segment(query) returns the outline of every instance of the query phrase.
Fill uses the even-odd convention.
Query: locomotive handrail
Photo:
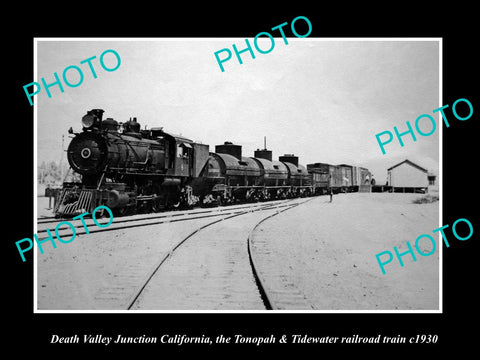
[[[99,190],[101,185],[102,185],[104,177],[108,167],[108,164],[106,164],[104,170],[103,169],[102,174],[98,182],[97,186],[97,190]]]

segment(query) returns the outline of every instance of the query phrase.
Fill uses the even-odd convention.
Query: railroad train
[[[106,205],[117,215],[154,212],[170,209],[192,207],[198,205],[207,207],[228,204],[310,196],[334,192],[358,191],[361,186],[369,186],[374,181],[368,169],[344,164],[336,165],[321,163],[310,164],[306,167],[298,163],[298,157],[292,154],[281,155],[278,161],[272,160],[272,151],[265,149],[257,149],[252,157],[243,157],[242,146],[228,142],[215,146],[215,152],[209,152],[209,145],[198,143],[184,137],[165,132],[161,126],[143,130],[135,117],[123,123],[110,118],[103,119],[104,109],[91,109],[82,118],[82,131],[76,134],[71,127],[68,132],[74,135],[66,151],[71,170],[80,175],[81,180],[65,182],[55,198],[54,211],[56,217],[70,217],[91,211],[100,205]]]

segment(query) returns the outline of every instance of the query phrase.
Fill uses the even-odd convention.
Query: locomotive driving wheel
[[[143,200],[142,202],[141,200],[137,206],[137,212],[141,214],[146,214],[152,212],[152,202],[147,200]]]
[[[160,186],[155,184],[153,187],[153,193],[154,197],[153,197],[151,206],[151,210],[156,213],[161,211],[165,209],[166,205],[164,197],[159,194],[162,194]]]
[[[193,190],[191,186],[187,185],[182,188],[179,193],[175,196],[176,200],[173,205],[174,207],[175,208],[189,209],[193,208],[196,204],[198,204],[200,200],[198,196],[193,195]]]
[[[156,213],[159,212],[165,208],[165,205],[164,200],[161,196],[157,195],[152,201],[152,211]]]
[[[177,197],[175,193],[167,192],[164,196],[160,198],[160,206],[163,206],[163,209],[166,210],[176,209],[179,207],[180,203],[178,196]]]
[[[118,217],[129,215],[132,211],[132,206],[121,206],[123,207],[119,207],[112,209],[112,213],[113,212],[115,216],[120,216]]]

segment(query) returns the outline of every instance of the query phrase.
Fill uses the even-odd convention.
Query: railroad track
[[[283,212],[291,209],[299,205],[301,204],[299,203],[283,209],[264,218],[257,223],[251,230],[248,236],[247,242],[248,246],[248,252],[252,270],[259,292],[266,309],[269,310],[278,310],[282,308],[275,300],[279,295],[277,290],[267,285],[269,285],[261,271],[256,259],[258,255],[255,251],[252,243],[253,241],[253,234],[262,223],[271,218],[278,215]],[[308,308],[309,306],[305,301],[303,294],[296,292],[289,291],[288,293],[284,292],[280,295],[282,298],[289,297],[289,301],[293,302],[299,306]],[[288,279],[283,278],[279,280],[289,286],[294,286],[294,284],[290,284]],[[313,199],[306,199],[302,204],[311,200]]]
[[[53,216],[45,217],[47,216],[40,216],[39,218],[38,216],[37,222],[38,224],[43,223],[47,223],[56,221],[60,220],[60,221],[64,219],[60,219]],[[40,221],[41,220],[43,221]]]
[[[251,234],[262,223],[272,217],[306,202],[313,198],[288,200],[280,204],[276,200],[275,204],[263,204],[254,209],[242,210],[227,214],[221,218],[205,224],[196,229],[175,244],[151,269],[146,277],[131,297],[126,307],[127,310],[155,307],[161,297],[180,291],[189,291],[192,283],[198,287],[199,281],[191,279],[200,276],[201,271],[186,271],[192,275],[183,277],[181,284],[176,283],[176,279],[188,266],[193,253],[193,260],[198,260],[200,268],[208,274],[208,278],[203,277],[201,292],[196,294],[192,297],[190,306],[202,308],[213,302],[224,301],[227,305],[232,304],[238,299],[243,303],[239,306],[270,310],[275,309],[275,305],[263,278],[256,266],[255,254],[251,245]],[[250,231],[245,245],[245,233],[235,230],[231,233],[221,233],[222,228],[212,229],[210,233],[206,233],[206,229],[223,221],[249,213],[269,210],[273,212],[259,221],[257,215],[250,217],[248,221]],[[212,268],[208,269],[208,265],[195,258],[202,257],[198,250],[199,246],[209,250],[206,256],[213,257],[217,255],[228,264],[225,268],[215,263]],[[177,301],[184,301],[183,305],[188,306],[188,298],[192,294],[183,294]],[[179,266],[175,264],[175,255],[179,253],[184,248],[184,254],[176,256]],[[187,241],[196,236],[198,241]],[[237,281],[246,282],[239,287]],[[185,250],[186,244],[193,248]],[[157,278],[162,277],[162,270],[164,271],[163,280]],[[176,298],[171,303],[176,306]],[[170,265],[172,269],[163,270]],[[251,277],[252,281],[244,280]]]
[[[114,217],[112,222],[107,228],[100,228],[96,226],[91,218],[83,218],[90,234],[98,232],[119,230],[137,227],[148,226],[166,223],[192,220],[204,218],[241,214],[251,211],[257,210],[283,204],[292,200],[277,200],[267,202],[246,204],[223,207],[217,207],[209,209],[197,209],[185,211],[174,211],[166,213],[156,214],[135,215],[127,217]],[[46,239],[41,234],[46,234],[47,230],[53,231],[56,225],[62,222],[69,222],[73,224],[77,235],[87,234],[85,228],[80,219],[75,220],[69,219],[49,218],[45,219],[41,218],[37,222],[37,229],[36,233],[40,240]],[[58,230],[60,236],[71,233],[71,227]],[[108,222],[108,220],[99,218],[97,221],[101,224]]]

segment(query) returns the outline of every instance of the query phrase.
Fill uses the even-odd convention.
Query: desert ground
[[[319,197],[305,205],[280,214],[261,224],[255,231],[254,244],[269,255],[261,258],[260,270],[264,273],[266,283],[272,288],[281,287],[280,278],[284,283],[283,288],[289,287],[302,294],[309,308],[319,310],[439,310],[439,265],[438,234],[432,234],[432,230],[439,227],[439,202],[415,204],[413,200],[426,197],[420,194],[384,193],[335,194],[331,204],[329,197]],[[404,267],[401,267],[394,253],[394,245],[401,254],[409,249],[405,241],[409,241],[415,251],[415,239],[422,234],[430,234],[437,240],[435,252],[429,256],[422,256],[415,252],[415,262],[410,254],[403,256]],[[394,254],[392,262],[385,265],[386,274],[382,273],[375,256],[382,251],[389,251]],[[427,240],[419,242],[421,252],[429,253],[433,245]],[[281,297],[278,302],[286,309],[294,309],[294,304],[282,303]]]
[[[417,262],[408,254],[403,256],[404,266],[400,266],[396,258],[384,267],[387,273],[383,275],[374,255],[384,251],[392,251],[395,245],[400,253],[407,250],[406,240],[414,246],[416,238],[422,234],[432,234],[432,230],[439,227],[439,202],[414,203],[415,199],[425,198],[425,194],[379,193],[334,194],[331,204],[328,196],[315,197],[306,203],[272,217],[260,224],[252,234],[252,242],[259,270],[280,309],[291,310],[351,311],[360,310],[439,310],[439,266],[440,250],[438,234],[433,237],[437,240],[437,250],[428,257],[416,254]],[[77,236],[71,243],[58,245],[56,249],[46,249],[44,255],[37,251],[36,273],[37,310],[115,310],[124,308],[127,294],[135,289],[155,262],[177,242],[194,229],[212,220],[199,219],[190,221],[157,225]],[[38,196],[38,217],[51,215],[47,198]],[[301,295],[302,301],[298,304],[281,295],[290,292]],[[216,253],[206,246],[199,246],[196,251],[205,252],[196,256],[208,256],[209,252]],[[426,253],[430,252],[431,244],[422,241],[419,248]],[[232,218],[232,229],[238,230],[238,224]],[[248,222],[250,229],[244,229],[246,233],[252,230],[254,223]],[[229,228],[224,228],[227,237]]]

